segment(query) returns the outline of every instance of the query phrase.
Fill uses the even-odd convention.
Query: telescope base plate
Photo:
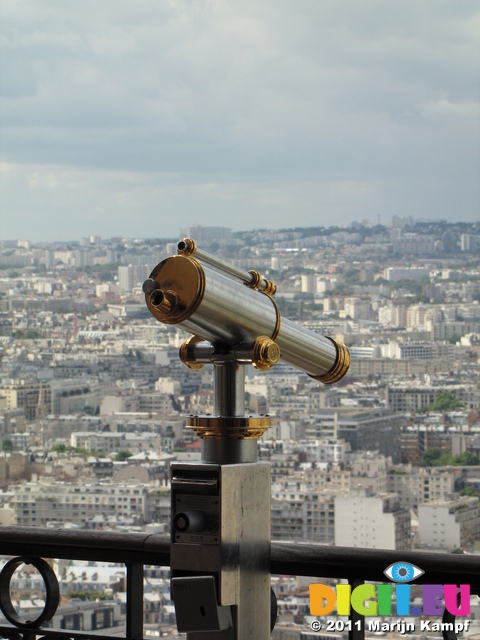
[[[272,422],[270,415],[258,416],[227,417],[217,416],[188,416],[186,426],[193,431],[200,439],[257,439],[271,426]]]

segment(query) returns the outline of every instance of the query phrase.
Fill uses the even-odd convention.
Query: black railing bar
[[[113,635],[108,635],[100,634],[95,631],[88,632],[75,630],[58,630],[45,627],[27,629],[10,626],[0,626],[0,633],[0,638],[23,638],[28,635],[32,637],[53,638],[57,638],[60,640],[69,640],[73,639],[86,640],[131,640],[127,635],[116,635],[118,631]]]
[[[126,632],[127,638],[134,640],[143,640],[143,616],[138,613],[143,611],[144,583],[144,569],[143,565],[133,565],[127,564],[126,596]]]
[[[30,555],[36,557],[113,562],[125,564],[151,564],[168,567],[170,563],[169,537],[164,535],[128,533],[79,531],[71,530],[48,530],[32,527],[5,526],[0,528],[0,554],[12,556],[23,555]]]
[[[143,550],[148,539],[152,537],[167,540],[169,536],[155,534],[114,532],[109,531],[103,532],[84,530],[59,529],[55,530],[29,526],[0,526],[0,540],[2,544],[7,542],[18,543],[40,543],[47,546],[58,547],[64,545],[81,548],[95,547],[104,549],[121,550],[131,549],[136,550]]]
[[[328,546],[316,544],[273,542],[271,549],[271,573],[354,580],[375,581],[385,581],[384,571],[389,565],[399,561],[410,562],[425,571],[425,575],[415,580],[416,584],[427,583],[465,583],[480,587],[480,556],[457,554],[432,553],[424,551],[402,551]],[[28,555],[36,557],[72,559],[163,566],[170,566],[170,538],[166,535],[152,534],[80,531],[70,530],[48,530],[32,527],[5,526],[0,528],[0,554],[9,556]]]
[[[25,556],[58,559],[77,560],[104,562],[122,564],[138,564],[153,565],[161,567],[169,567],[170,562],[170,558],[169,554],[164,554],[160,552],[135,550],[129,549],[128,545],[123,549],[107,549],[97,548],[87,549],[79,548],[74,545],[71,546],[63,545],[57,547],[30,543],[3,543],[0,536],[0,555],[7,556]]]
[[[364,616],[356,612],[352,606],[349,617],[350,627],[348,630],[348,640],[363,640],[365,637],[365,620]],[[352,590],[357,586],[364,583],[360,580],[355,580],[350,583]]]
[[[273,542],[272,547],[271,573],[276,574],[315,576],[327,578],[336,578],[343,577],[351,581],[356,580],[386,582],[384,570],[393,563],[404,561],[416,565],[426,573],[415,580],[415,584],[429,583],[465,583],[480,587],[480,556],[457,554],[432,553],[424,551],[403,551],[346,547],[338,547],[299,543]]]

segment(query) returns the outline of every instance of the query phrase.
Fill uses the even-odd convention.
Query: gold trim
[[[264,278],[257,270],[249,270],[248,272],[252,277],[252,281],[247,286],[267,296],[272,302],[275,308],[276,316],[276,323],[271,338],[271,340],[275,341],[280,331],[281,319],[280,311],[273,297],[276,292],[276,286],[272,281],[265,280],[266,284],[264,289],[259,288]]]
[[[177,247],[177,254],[183,256],[188,257],[193,255],[196,253],[197,247],[196,243],[193,239],[189,238],[184,238]],[[185,244],[181,249],[180,244]]]
[[[337,357],[334,366],[325,374],[317,376],[310,375],[312,378],[325,384],[330,384],[338,381],[347,373],[350,363],[350,355],[347,347],[343,343],[339,342],[329,336],[328,339],[335,345],[337,352]]]
[[[179,349],[179,356],[181,361],[188,367],[193,370],[201,370],[205,365],[196,361],[195,361],[192,347],[199,342],[204,341],[200,337],[193,335],[182,344]]]
[[[248,287],[259,291],[271,297],[276,293],[277,288],[275,284],[271,281],[264,279],[262,275],[256,270],[250,270],[247,272],[251,275],[252,279],[250,283],[246,283]],[[260,289],[261,284],[263,279],[267,285],[262,289]]]
[[[270,427],[272,422],[270,416],[231,417],[205,416],[188,416],[186,425],[188,429],[192,430],[200,439],[217,439],[221,440],[230,439],[257,439]]]
[[[156,288],[152,293],[153,301],[157,289],[161,290],[164,296],[169,297],[170,301],[176,295],[175,305],[170,307],[162,304],[156,306],[152,303],[150,294],[145,295],[146,303],[153,316],[159,321],[165,324],[178,324],[190,318],[198,308],[204,297],[206,282],[205,274],[203,268],[195,258],[182,256],[173,256],[164,260],[155,267],[149,277],[155,281]]]
[[[246,285],[250,288],[258,290],[259,287],[261,282],[262,278],[261,274],[258,271],[254,270],[249,270],[248,272],[252,277],[252,281]]]
[[[277,288],[276,284],[271,281],[267,280],[266,279],[267,286],[261,292],[271,297],[276,294]]]
[[[155,289],[149,296],[149,300],[153,307],[166,314],[171,314],[175,311],[178,301],[178,297],[174,291],[163,291],[160,289]]]
[[[253,344],[251,357],[253,366],[258,370],[264,371],[270,369],[273,365],[277,363],[280,358],[280,350],[277,344],[272,339],[265,336],[260,336],[255,339]]]
[[[274,306],[276,314],[276,323],[273,332],[271,336],[271,340],[275,341],[280,331],[281,323],[281,314],[277,304],[275,300],[269,295],[266,296],[270,299]]]

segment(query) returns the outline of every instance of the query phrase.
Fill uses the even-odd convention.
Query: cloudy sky
[[[480,2],[474,0],[4,0],[0,1],[1,240],[19,238],[35,240],[76,239],[91,233],[103,236],[177,237],[179,228],[195,224],[228,226],[238,229],[343,224],[359,219],[390,224],[392,215],[408,215],[419,218],[477,221],[480,217],[480,54]]]

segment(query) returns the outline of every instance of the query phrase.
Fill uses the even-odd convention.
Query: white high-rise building
[[[271,259],[271,268],[274,270],[278,271],[282,271],[284,267],[284,260],[281,258],[277,256],[272,256]]]
[[[473,247],[473,239],[472,235],[468,234],[461,234],[460,240],[461,244],[461,251],[472,251]]]
[[[308,293],[312,294],[316,293],[317,276],[314,274],[306,274],[301,276],[301,292]]]
[[[391,282],[399,281],[405,279],[420,282],[425,278],[429,277],[430,272],[428,268],[414,267],[410,268],[404,267],[387,267],[384,271],[384,275],[385,279]]]
[[[133,288],[133,265],[127,265],[123,266],[118,266],[118,281],[120,289],[126,291],[131,291]]]
[[[480,498],[471,496],[465,496],[450,500],[440,500],[418,505],[419,538],[421,544],[436,548],[447,549],[451,551],[457,548],[464,549],[472,549],[480,533]]]
[[[118,267],[118,283],[121,290],[128,292],[132,291],[136,286],[140,286],[147,277],[152,268],[145,264],[142,265],[130,264],[128,265],[123,265]]]
[[[349,495],[339,495],[335,497],[335,545],[340,546],[373,548],[399,550],[407,550],[411,548],[411,536],[410,515],[409,511],[401,508],[397,494],[382,494],[374,495],[371,491],[363,489],[353,489]]]

